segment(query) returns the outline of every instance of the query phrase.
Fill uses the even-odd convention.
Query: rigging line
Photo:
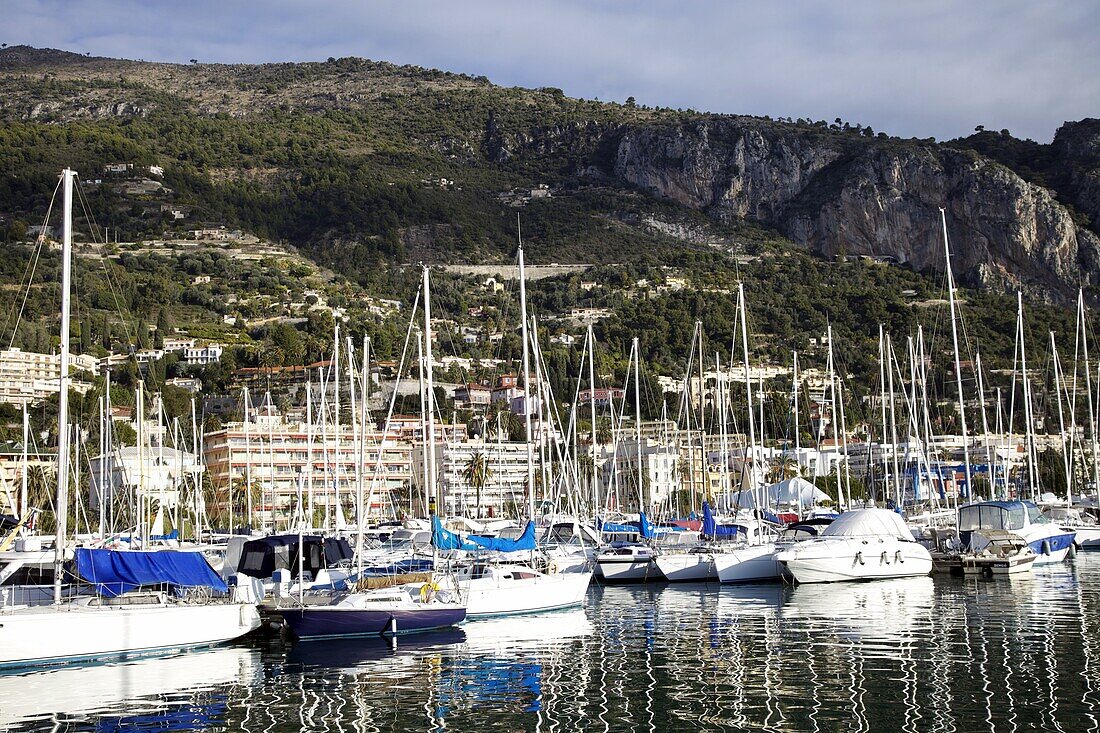
[[[15,323],[12,329],[11,339],[9,343],[9,349],[12,348],[26,305],[30,289],[46,238],[43,233],[36,242],[36,246],[28,263],[29,278],[26,270],[24,274],[24,280],[26,284],[24,295]],[[45,232],[54,205],[56,201],[57,192],[63,183],[60,178],[55,188],[42,225],[42,232]],[[6,329],[11,317],[10,311],[4,327]]]
[[[132,344],[137,342],[137,332],[136,317],[129,320],[119,300],[120,287],[112,280],[107,263],[108,258],[102,254],[107,244],[105,240],[98,239],[96,234],[99,226],[91,212],[91,208],[84,193],[80,188],[76,187],[79,202],[86,218],[89,222],[93,243],[100,244],[101,255],[99,259],[100,265],[108,284],[115,306],[116,311],[127,330],[126,334]]]

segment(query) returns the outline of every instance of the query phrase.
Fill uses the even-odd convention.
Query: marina
[[[451,630],[401,638],[395,647],[383,640],[293,642],[259,638],[216,649],[162,658],[0,676],[0,699],[0,727],[11,731],[132,729],[241,730],[391,730],[430,729],[661,731],[689,725],[698,730],[934,730],[953,731],[1099,730],[1100,721],[1100,555],[1090,553],[1019,580],[915,578],[836,586],[658,584],[591,588],[583,609],[465,623]]]

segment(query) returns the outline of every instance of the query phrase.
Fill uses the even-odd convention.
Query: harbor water
[[[572,731],[756,730],[791,731],[1100,731],[1100,552],[1059,566],[1035,569],[1033,577],[1007,580],[933,578],[810,586],[667,585],[592,587],[583,610],[473,622],[449,631],[402,638],[395,645],[375,639],[297,643],[263,639],[175,656],[0,676],[0,729],[18,731],[232,730],[265,731]]]

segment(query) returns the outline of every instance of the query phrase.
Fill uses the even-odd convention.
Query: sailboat
[[[533,613],[579,606],[583,603],[593,572],[585,566],[574,572],[544,573],[527,564],[513,563],[488,563],[475,554],[472,560],[449,569],[464,594],[467,618],[474,619],[505,615]],[[529,441],[527,451],[528,522],[522,535],[515,540],[470,536],[465,539],[445,529],[438,517],[433,517],[433,547],[443,551],[456,550],[503,553],[529,552],[532,558],[537,549],[535,521],[534,472],[533,452]],[[521,327],[524,383],[525,438],[530,441],[531,431],[530,338],[528,328],[524,258],[521,242],[517,255],[520,284]],[[423,273],[426,373],[430,381],[432,367],[429,270],[425,266]],[[427,411],[430,438],[434,421],[432,391],[427,391]],[[436,486],[435,461],[428,462],[428,487]],[[434,455],[430,444],[425,455]]]
[[[64,600],[62,590],[67,530],[70,440],[69,409],[69,343],[71,308],[72,196],[76,172],[66,168],[61,175],[63,193],[62,282],[58,431],[57,512],[55,545],[54,603],[48,606],[6,607],[0,610],[0,667],[31,666],[84,659],[99,660],[177,650],[220,643],[245,635],[259,626],[260,620],[255,604],[205,599],[212,593],[223,594],[230,590],[199,552],[141,552],[78,548],[75,557],[77,575],[96,586],[96,594]],[[162,591],[133,593],[145,586],[176,588],[173,597]]]

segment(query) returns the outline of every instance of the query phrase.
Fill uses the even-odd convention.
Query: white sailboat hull
[[[715,562],[719,580],[723,583],[743,583],[781,580],[785,573],[782,565],[777,559],[778,550],[774,542],[750,546],[715,555]]]
[[[649,580],[655,581],[663,579],[661,572],[651,558],[642,558],[616,557],[606,558],[601,556],[597,560],[597,574],[608,582],[643,582]]]
[[[851,537],[829,537],[805,541],[792,548],[779,552],[776,557],[799,583],[822,583],[926,576],[932,572],[932,559],[927,549],[916,542],[909,542],[891,537],[874,536],[865,538]]]
[[[593,573],[586,571],[549,574],[540,574],[527,578],[486,577],[470,580],[468,590],[462,582],[463,591],[467,593],[467,620],[518,614],[534,613],[573,607],[583,604]]]
[[[704,582],[719,579],[715,564],[715,556],[708,553],[674,553],[660,555],[655,560],[657,567],[667,580],[671,582]]]
[[[0,666],[27,666],[84,660],[99,660],[171,651],[226,642],[249,633],[261,624],[255,605],[234,603],[199,605],[91,606],[68,603],[58,607],[38,607],[0,612]]]

